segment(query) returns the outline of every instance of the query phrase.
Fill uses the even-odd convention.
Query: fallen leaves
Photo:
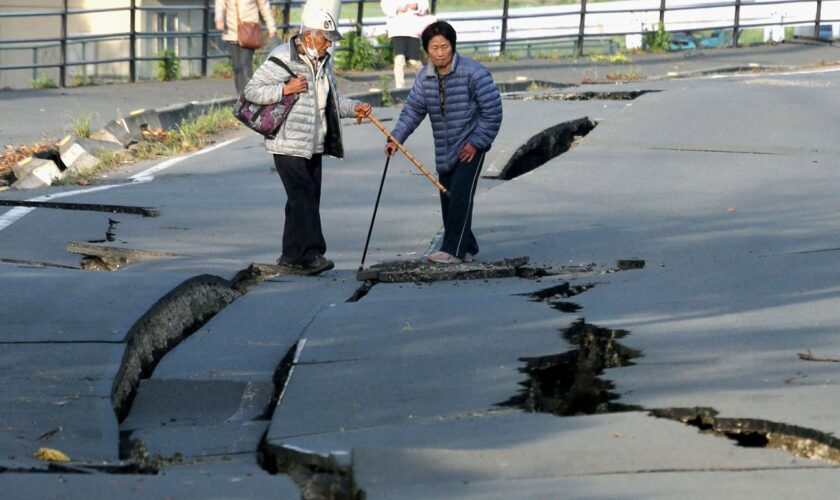
[[[34,454],[33,452],[33,457],[39,460],[45,461],[64,462],[69,462],[70,458],[65,454],[57,449],[47,448],[39,448]]]
[[[20,161],[35,154],[56,149],[57,146],[51,143],[33,143],[35,144],[17,146],[7,145],[4,147],[2,155],[0,155],[0,177],[8,172]]]

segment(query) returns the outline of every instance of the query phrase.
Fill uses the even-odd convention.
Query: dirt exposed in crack
[[[563,332],[563,337],[577,348],[564,353],[531,358],[520,358],[527,365],[519,370],[528,375],[529,379],[520,384],[525,388],[519,394],[501,405],[519,407],[532,412],[544,412],[562,416],[583,415],[635,410],[640,408],[614,403],[620,397],[613,392],[614,384],[599,377],[606,369],[633,365],[632,360],[641,356],[641,352],[621,345],[618,341],[629,333],[625,330],[613,330],[591,325],[580,319]]]
[[[105,239],[95,240],[88,240],[88,243],[101,243],[112,242],[116,241],[116,226],[121,222],[113,219],[108,218],[108,227],[105,234]]]
[[[368,279],[355,291],[351,297],[345,301],[350,303],[357,302],[361,299],[365,297],[369,292],[379,281]]]
[[[498,177],[504,180],[510,180],[538,168],[552,159],[566,152],[574,145],[578,144],[580,140],[594,129],[598,125],[587,117],[558,124],[532,137],[523,145],[517,149],[502,169]]]
[[[168,293],[158,301],[136,322],[127,335],[127,347],[119,370],[112,385],[111,401],[118,419],[121,423],[127,415],[141,379],[149,377],[160,360],[179,343],[196,331],[222,309],[241,296],[242,292],[233,289],[233,283],[218,277],[209,275],[200,275],[186,281]]]
[[[93,204],[72,203],[64,202],[45,202],[31,201],[9,200],[0,200],[0,206],[14,206],[19,207],[42,208],[85,211],[91,211],[140,215],[144,217],[156,217],[160,215],[158,211],[148,207],[127,206],[121,205]]]
[[[584,292],[592,288],[596,285],[591,283],[573,286],[566,282],[562,283],[562,284],[534,292],[521,295],[529,297],[538,302],[543,302],[560,311],[566,313],[574,313],[581,309],[580,305],[564,300]]]
[[[726,418],[718,417],[718,412],[712,408],[703,407],[675,408],[655,409],[650,411],[650,415],[677,421],[696,427],[702,431],[733,440],[741,447],[754,447],[781,450],[798,457],[819,460],[840,466],[840,439],[830,434],[813,429],[761,419],[737,418]]]

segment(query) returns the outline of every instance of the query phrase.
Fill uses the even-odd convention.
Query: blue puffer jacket
[[[427,114],[430,118],[435,146],[436,168],[439,173],[451,172],[459,162],[459,153],[464,144],[468,142],[482,152],[489,149],[499,130],[502,119],[502,103],[500,94],[488,70],[477,62],[455,53],[453,58],[452,70],[443,77],[445,117],[442,111],[438,77],[433,65],[429,64],[420,72],[413,85],[392,135],[401,143],[417,128]]]

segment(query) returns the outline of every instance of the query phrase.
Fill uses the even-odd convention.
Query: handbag
[[[262,47],[262,34],[260,24],[259,22],[241,22],[239,15],[239,9],[238,0],[235,3],[236,8],[237,22],[238,45],[243,48],[252,49],[257,49]]]
[[[273,139],[287,118],[294,104],[299,98],[299,94],[291,94],[283,96],[279,102],[265,105],[257,104],[248,101],[242,92],[233,108],[234,117],[251,129],[263,135],[268,139]],[[272,56],[268,60],[286,69],[293,79],[295,74],[288,66],[279,59]]]

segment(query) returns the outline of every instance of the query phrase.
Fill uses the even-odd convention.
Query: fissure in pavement
[[[634,100],[648,93],[661,92],[660,90],[631,90],[627,91],[595,91],[552,93],[518,94],[507,96],[508,99],[523,100],[552,101],[560,100],[565,101],[611,100],[627,101]]]
[[[512,179],[531,171],[543,165],[552,159],[568,151],[596,127],[597,123],[586,116],[575,120],[564,122],[549,128],[530,138],[526,143],[517,149],[502,169],[499,178],[506,180]]]
[[[840,465],[840,439],[830,434],[813,429],[762,419],[738,418],[721,418],[715,409],[706,407],[697,407],[693,408],[675,408],[655,409],[650,411],[650,415],[677,421],[696,427],[702,431],[733,440],[741,447],[779,449],[795,456],[810,459],[814,459]]]
[[[742,418],[721,418],[715,409],[706,407],[649,409],[639,406],[620,404],[612,382],[601,378],[604,370],[632,365],[632,360],[642,356],[642,352],[622,345],[617,341],[628,336],[629,331],[608,329],[586,323],[584,319],[579,319],[563,333],[564,338],[578,348],[564,353],[532,358],[520,358],[526,365],[520,371],[528,375],[528,379],[521,384],[524,388],[521,393],[501,405],[521,407],[527,411],[551,413],[560,416],[584,415],[628,411],[646,411],[653,416],[677,421],[696,427],[702,431],[733,440],[738,446],[781,450],[798,457],[819,460],[840,465],[840,439],[830,434],[814,429],[762,419]],[[556,307],[558,300],[591,289],[591,284],[572,287],[567,283],[523,295]]]
[[[269,473],[288,475],[300,489],[302,500],[361,500],[365,498],[364,493],[355,484],[353,473],[351,467],[343,467],[331,461],[324,461],[314,454],[298,453],[285,453],[285,449],[272,444],[267,440],[268,429],[260,441],[257,453],[258,461],[261,467]],[[263,417],[270,422],[277,406],[282,400],[285,389],[298,362],[305,340],[301,340],[290,349],[276,369],[273,380],[275,388],[273,397]]]
[[[91,211],[140,215],[144,217],[156,217],[160,215],[158,211],[148,207],[127,206],[121,205],[93,204],[58,202],[46,202],[30,201],[8,200],[0,200],[0,206],[7,206],[56,209],[84,211]]]
[[[136,322],[127,335],[128,345],[113,385],[111,394],[112,404],[119,420],[124,420],[127,415],[141,379],[149,377],[165,354],[197,330],[222,309],[241,296],[244,292],[234,289],[234,283],[213,275],[200,275],[186,281],[165,295],[145,314]]]
[[[521,384],[524,388],[520,394],[503,403],[504,406],[516,406],[531,412],[543,412],[563,416],[605,413],[637,409],[614,403],[620,397],[612,392],[614,385],[611,381],[600,378],[605,369],[632,365],[632,360],[641,356],[642,352],[622,346],[618,341],[629,333],[625,330],[614,330],[587,324],[584,319],[579,319],[563,332],[563,337],[577,348],[564,353],[521,359],[526,365],[519,370],[528,375],[528,379]]]

